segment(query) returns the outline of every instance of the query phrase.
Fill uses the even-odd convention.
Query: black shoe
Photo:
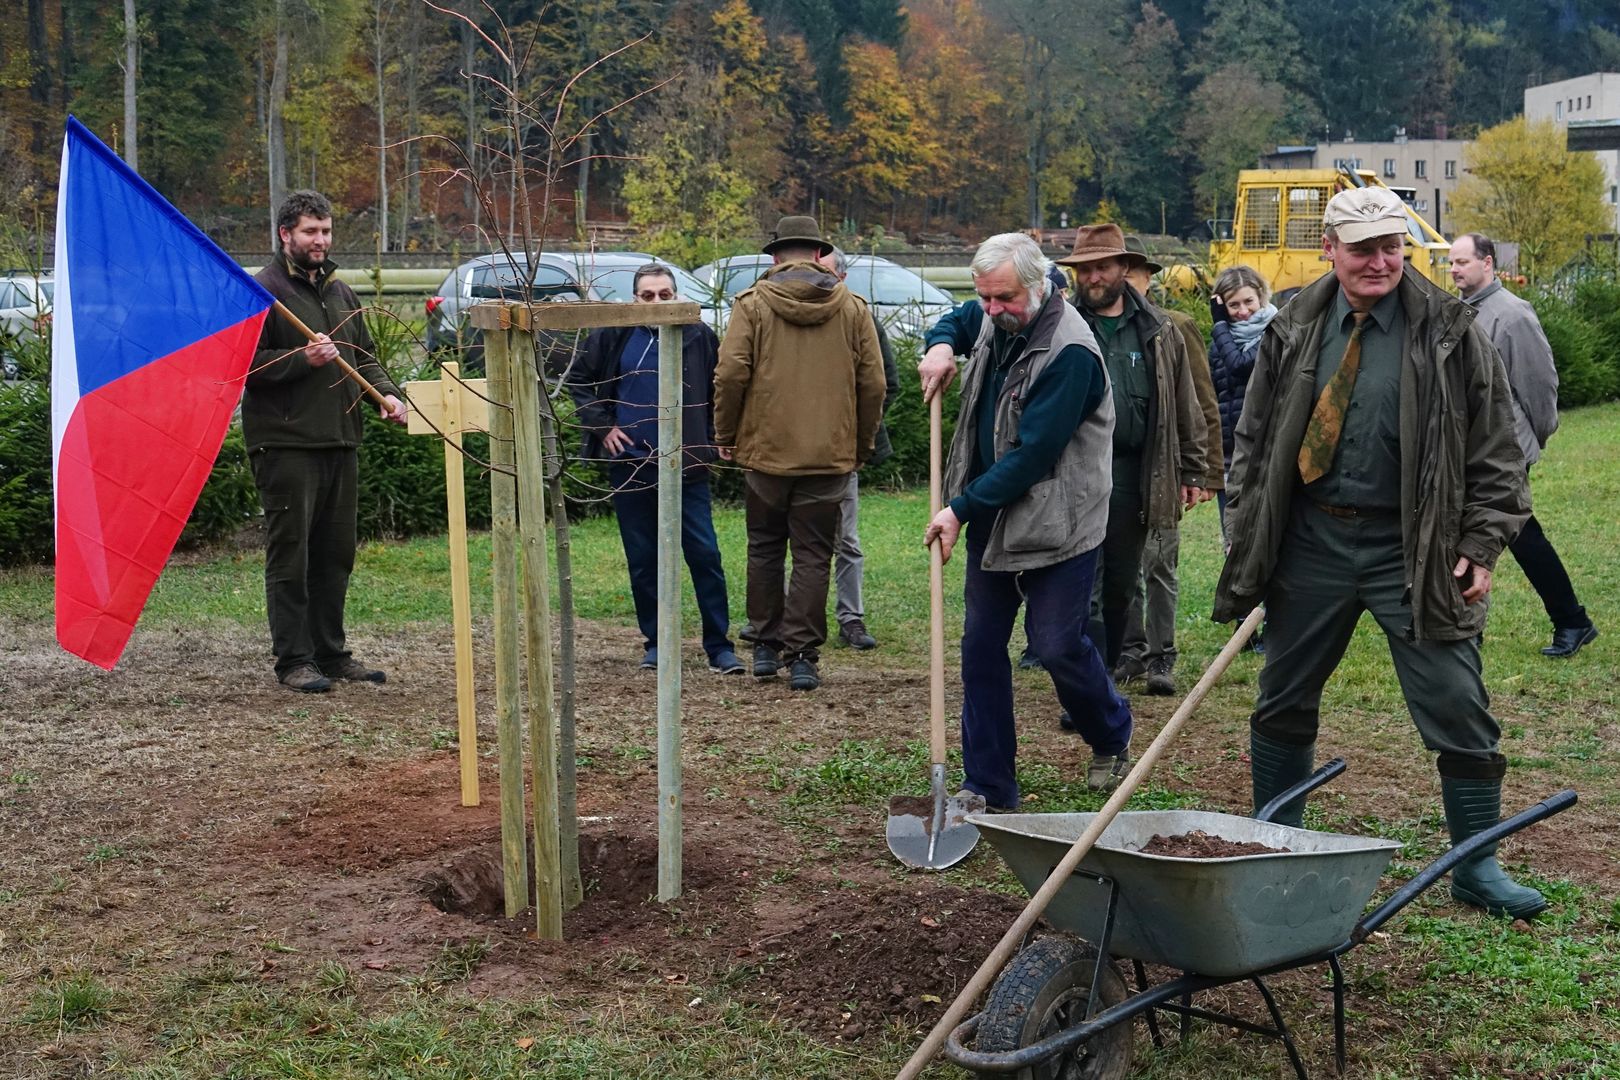
[[[780,664],[778,653],[768,645],[756,644],[753,653],[753,676],[760,679],[773,678],[777,675]]]
[[[331,683],[328,677],[322,674],[314,664],[304,664],[292,668],[279,676],[279,682],[290,690],[303,693],[322,693],[331,690]]]
[[[879,642],[869,633],[862,619],[856,618],[840,624],[839,633],[840,638],[850,647],[863,651],[875,648]]]
[[[1059,725],[1062,730],[1072,733],[1080,734],[1080,728],[1067,710],[1060,711]]]
[[[1598,636],[1598,631],[1594,625],[1589,624],[1585,627],[1569,628],[1555,628],[1552,643],[1540,651],[1547,657],[1561,658],[1571,657],[1585,645],[1595,640]]]
[[[1123,687],[1141,677],[1149,672],[1149,666],[1138,656],[1121,657],[1111,674],[1116,687]]]
[[[1017,665],[1020,670],[1043,670],[1044,666],[1041,660],[1030,648],[1026,647],[1019,659]]]
[[[1147,665],[1146,691],[1151,695],[1167,696],[1176,694],[1176,685],[1172,675],[1173,661],[1169,656],[1158,656]]]
[[[796,691],[809,691],[817,689],[820,684],[819,677],[815,663],[805,658],[801,657],[791,662],[789,688]]]
[[[381,670],[372,668],[350,657],[335,665],[321,667],[321,673],[331,680],[360,681],[382,684],[386,682],[386,674]]]

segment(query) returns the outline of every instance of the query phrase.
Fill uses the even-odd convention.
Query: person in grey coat
[[[1479,311],[1475,323],[1491,340],[1503,362],[1510,385],[1516,437],[1528,467],[1535,464],[1558,425],[1557,402],[1558,376],[1550,346],[1531,304],[1507,290],[1495,275],[1495,244],[1477,232],[1457,238],[1451,248],[1451,276],[1459,288],[1462,300]],[[1553,625],[1553,641],[1541,651],[1545,656],[1568,658],[1598,636],[1598,631],[1578,599],[1565,566],[1533,513],[1509,549],[1540,598]]]

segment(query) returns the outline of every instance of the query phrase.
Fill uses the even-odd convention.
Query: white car
[[[0,368],[7,379],[16,378],[19,372],[15,350],[16,343],[38,338],[49,324],[54,290],[54,279],[25,272],[0,274]]]
[[[909,269],[884,258],[865,255],[848,256],[847,287],[868,302],[879,320],[891,335],[922,337],[937,320],[956,306],[950,296]],[[728,300],[754,283],[773,263],[772,257],[760,254],[736,256],[715,261],[694,272]]]

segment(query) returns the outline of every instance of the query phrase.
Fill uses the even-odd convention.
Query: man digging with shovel
[[[940,539],[945,560],[967,524],[966,612],[962,642],[964,794],[981,795],[992,809],[1016,809],[1019,803],[1009,641],[1020,606],[1027,601],[1030,644],[1051,676],[1060,702],[1094,753],[1086,779],[1091,791],[1110,791],[1126,772],[1133,718],[1085,629],[1098,549],[1107,527],[1114,407],[1095,338],[1077,311],[1054,293],[1046,277],[1050,263],[1029,236],[1008,232],[981,243],[971,263],[978,303],[964,304],[935,325],[919,372],[926,401],[941,393],[956,374],[955,355],[968,355],[957,424],[943,480],[945,505],[927,526],[925,543]]]

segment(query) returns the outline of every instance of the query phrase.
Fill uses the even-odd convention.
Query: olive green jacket
[[[1398,288],[1406,322],[1400,391],[1401,516],[1411,640],[1463,640],[1482,632],[1486,603],[1465,604],[1452,571],[1460,556],[1490,570],[1530,515],[1530,503],[1524,459],[1516,440],[1507,377],[1497,353],[1474,322],[1475,310],[1436,288],[1407,266]],[[1262,340],[1238,425],[1227,489],[1229,534],[1233,542],[1218,585],[1213,616],[1218,622],[1240,618],[1265,600],[1300,484],[1297,456],[1316,397],[1316,365],[1327,317],[1341,287],[1331,273],[1298,293],[1275,317]]]
[[[242,424],[248,452],[268,448],[326,449],[359,447],[365,418],[359,407],[363,392],[335,363],[311,368],[303,351],[309,341],[288,321],[273,309],[266,318],[242,399]],[[254,277],[310,329],[328,335],[338,346],[341,356],[382,394],[400,397],[400,391],[374,358],[374,345],[360,313],[361,305],[351,287],[334,277],[335,267],[328,261],[313,284],[305,274],[293,272],[280,254]]]

